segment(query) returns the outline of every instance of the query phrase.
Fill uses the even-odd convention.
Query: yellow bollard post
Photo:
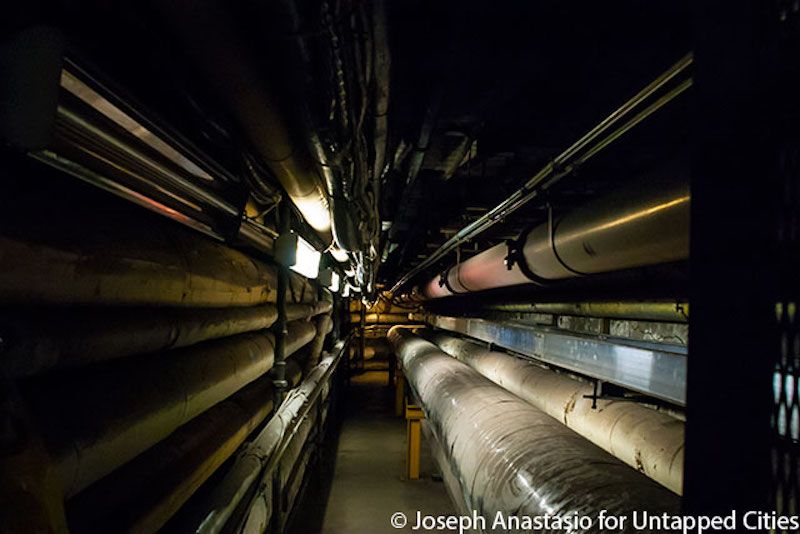
[[[420,476],[421,433],[421,420],[425,417],[421,408],[414,405],[406,405],[405,412],[407,423],[407,478],[410,480],[418,480]]]

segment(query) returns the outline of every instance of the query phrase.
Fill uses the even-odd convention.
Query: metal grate
[[[782,150],[779,170],[784,188],[783,201],[778,228],[778,242],[781,273],[779,284],[779,301],[776,305],[776,317],[780,342],[779,353],[773,377],[774,403],[772,417],[772,427],[774,442],[772,456],[774,502],[778,513],[798,514],[798,495],[800,491],[800,470],[798,466],[798,453],[800,449],[800,311],[798,305],[800,295],[798,282],[800,261],[800,183],[800,143],[793,143],[793,147]]]

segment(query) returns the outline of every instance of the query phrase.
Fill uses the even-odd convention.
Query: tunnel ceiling
[[[548,162],[690,50],[690,10],[686,2],[665,1],[569,2],[471,1],[455,0],[386,2],[386,30],[391,61],[386,161],[373,202],[379,211],[356,210],[363,235],[370,234],[377,271],[377,288],[389,286],[434,251],[454,232],[493,207]],[[359,89],[377,83],[373,80],[336,79],[337,51],[330,47],[329,27],[340,28],[341,50],[364,53],[367,64],[381,53],[372,41],[370,51],[359,47],[365,5],[355,1],[260,4],[244,0],[221,4],[223,17],[205,19],[203,31],[180,39],[158,2],[79,0],[44,3],[46,16],[68,31],[68,57],[161,120],[160,127],[190,141],[227,171],[213,186],[225,198],[240,200],[254,185],[243,178],[245,161],[258,160],[257,149],[191,54],[207,35],[234,30],[262,77],[280,88],[275,103],[286,106],[289,123],[298,121],[293,98],[310,79],[303,112],[320,126],[324,144],[330,138],[346,147],[352,140],[337,135],[334,105],[340,82],[353,91],[351,103],[358,108]],[[677,154],[686,153],[688,97],[677,100],[561,182],[545,196],[460,248],[466,257],[545,219],[545,203],[560,211],[651,172],[681,172]],[[282,45],[298,36],[302,38],[307,69],[284,77]],[[167,3],[185,10],[186,22],[194,16],[192,3],[175,0]],[[362,130],[368,146],[377,133],[373,127]],[[223,68],[213,75],[230,76]],[[284,10],[294,4],[297,13]]]

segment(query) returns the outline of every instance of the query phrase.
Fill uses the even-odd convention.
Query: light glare
[[[308,278],[312,279],[317,278],[319,271],[319,266],[321,254],[317,251],[306,241],[301,237],[298,236],[296,254],[296,261],[294,265],[289,268],[294,271]]]

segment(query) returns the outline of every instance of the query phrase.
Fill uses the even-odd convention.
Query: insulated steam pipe
[[[125,214],[108,210],[101,216],[91,212],[70,211],[68,220],[60,219],[44,228],[42,222],[55,221],[56,217],[47,216],[37,221],[16,221],[0,216],[0,265],[0,300],[6,304],[135,305],[199,307],[251,306],[275,301],[275,269],[240,252],[161,219],[143,217],[131,225]]]
[[[182,426],[165,439],[77,495],[66,504],[71,532],[123,531],[128,532],[157,532],[189,498],[238,448],[252,431],[267,418],[273,407],[272,380],[264,376]]]
[[[590,397],[594,393],[592,385],[508,354],[489,350],[477,343],[442,333],[430,332],[423,336],[437,345],[441,350],[468,365],[490,380],[551,416],[624,462],[678,494],[682,494],[684,434],[684,422],[669,415],[630,401],[597,399],[595,407]]]
[[[524,233],[514,243],[497,245],[449,269],[445,273],[430,280],[423,290],[425,297],[433,298],[529,283],[537,283],[688,259],[689,243],[689,213],[690,195],[687,183],[674,184],[652,184],[614,194],[571,212],[561,218],[543,223]]]
[[[7,343],[1,367],[11,376],[29,376],[54,367],[71,367],[134,355],[188,346],[206,340],[222,338],[269,327],[275,322],[277,315],[275,305],[205,309],[167,308],[145,308],[79,309],[67,314],[58,309],[27,311],[17,310],[0,315],[0,333]],[[322,301],[310,304],[287,304],[287,321],[306,319],[331,311],[331,302]]]
[[[594,517],[603,509],[610,515],[629,515],[633,512],[678,513],[680,506],[679,497],[612,456],[540,410],[493,383],[469,367],[441,351],[438,347],[403,328],[393,328],[388,335],[402,363],[405,375],[416,394],[441,445],[448,453],[450,466],[458,478],[467,510],[474,510],[482,516],[492,518],[499,512],[506,516],[550,516],[569,517],[573,514]],[[573,530],[577,532],[597,532],[596,528]]]
[[[264,330],[198,344],[194,346],[146,356],[126,358],[87,367],[37,377],[27,387],[26,396],[34,413],[39,420],[67,497],[73,495],[161,440],[177,428],[269,371],[274,361],[274,337]],[[310,341],[316,332],[312,322],[290,322],[286,351],[291,354]]]
[[[635,112],[654,95],[676,79],[680,79],[693,62],[693,54],[689,53],[621,106],[595,127],[549,163],[515,192],[486,213],[460,230],[430,256],[401,277],[390,290],[395,293],[418,274],[431,267],[464,242],[475,237],[524,206],[558,181],[569,174],[578,166],[584,163],[690,87],[692,83],[691,79],[685,80],[640,111]],[[630,119],[620,126],[616,126],[624,119]],[[608,133],[611,128],[616,129]]]
[[[274,305],[268,305],[240,308],[187,309],[183,308],[145,308],[79,309],[66,314],[62,309],[51,309],[44,311],[19,311],[9,312],[0,318],[0,330],[8,346],[1,365],[12,376],[29,376],[54,367],[71,367],[128,356],[188,346],[200,342],[267,328],[274,323],[277,313]],[[310,305],[293,305],[300,311],[305,311]]]

